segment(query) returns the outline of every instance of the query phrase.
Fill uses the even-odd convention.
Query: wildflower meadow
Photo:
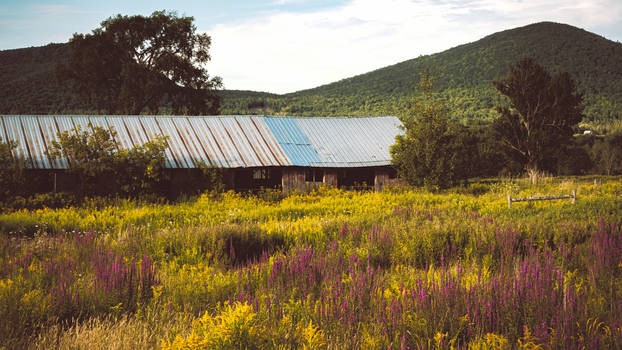
[[[622,348],[622,179],[618,177],[593,178],[551,178],[534,185],[523,179],[478,182],[437,193],[409,187],[393,187],[381,192],[346,191],[323,187],[308,193],[281,194],[269,190],[258,194],[209,193],[180,202],[170,203],[93,199],[71,208],[14,211],[0,214],[0,348],[197,349],[618,349]],[[564,195],[576,191],[577,199],[507,204],[507,194],[517,197]]]

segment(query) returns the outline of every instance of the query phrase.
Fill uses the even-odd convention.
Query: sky
[[[208,33],[212,37],[211,60],[206,66],[210,75],[222,77],[225,89],[234,89],[286,93],[319,86],[420,56],[440,52],[453,47],[475,41],[496,32],[543,21],[566,23],[595,33],[618,42],[622,42],[622,0],[326,0],[307,1],[303,0],[179,0],[173,1],[151,0],[108,0],[104,1],[74,0],[0,0],[0,50],[67,42],[74,33],[87,33],[99,26],[100,22],[113,15],[148,15],[157,10],[176,11],[178,15],[194,16],[197,31]]]

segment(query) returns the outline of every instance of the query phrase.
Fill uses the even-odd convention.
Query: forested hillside
[[[78,112],[84,109],[72,92],[58,87],[56,83],[54,73],[57,62],[69,58],[70,48],[68,44],[50,44],[46,46],[0,51],[0,112],[15,114],[46,114],[67,111]]]
[[[486,121],[496,117],[493,106],[502,100],[493,87],[491,81],[505,76],[508,66],[522,57],[532,57],[550,72],[567,71],[576,79],[585,95],[587,122],[604,123],[622,119],[622,44],[565,24],[544,22],[493,34],[475,42],[459,46],[434,55],[424,56],[316,88],[282,95],[248,91],[222,91],[223,99],[221,114],[280,114],[310,116],[361,115],[399,115],[409,103],[423,69],[430,69],[436,78],[436,88],[447,101],[452,117],[466,123],[473,120]],[[0,51],[0,113],[33,114],[87,112],[70,91],[57,87],[54,77],[56,62],[69,56],[69,46],[65,44],[51,44],[46,46],[12,50]]]
[[[490,82],[506,75],[509,64],[513,64],[521,57],[532,57],[550,72],[567,71],[579,82],[580,89],[585,92],[586,114],[592,120],[622,118],[622,44],[608,40],[595,34],[568,25],[545,22],[492,34],[478,41],[453,48],[437,54],[416,58],[374,71],[326,85],[277,97],[253,97],[243,94],[236,98],[229,98],[225,103],[225,109],[238,110],[250,104],[256,106],[263,102],[266,108],[288,114],[315,115],[346,115],[399,114],[413,93],[418,82],[419,73],[424,69],[431,69],[437,81],[436,88],[445,96],[455,118],[466,118],[489,119],[495,116],[492,107],[501,98]]]

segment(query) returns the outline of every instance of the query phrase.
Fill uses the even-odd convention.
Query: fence
[[[570,199],[573,204],[576,202],[576,190],[573,190],[571,195],[555,196],[534,197],[522,198],[512,198],[510,194],[508,194],[507,198],[508,204],[508,208],[511,208],[512,202],[523,202],[525,201],[530,202],[544,200],[568,199]]]

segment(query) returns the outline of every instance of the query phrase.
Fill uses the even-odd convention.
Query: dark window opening
[[[253,180],[266,180],[270,179],[270,174],[269,169],[261,168],[263,169],[255,169],[253,172]]]
[[[321,170],[311,169],[307,169],[305,173],[305,181],[308,182],[323,182],[323,171]]]
[[[390,179],[396,179],[398,177],[397,170],[395,168],[391,167],[388,172],[389,178]]]
[[[339,180],[339,186],[343,188],[352,189],[365,189],[370,188],[374,186],[375,174],[375,168],[351,168],[343,170],[342,176]]]

